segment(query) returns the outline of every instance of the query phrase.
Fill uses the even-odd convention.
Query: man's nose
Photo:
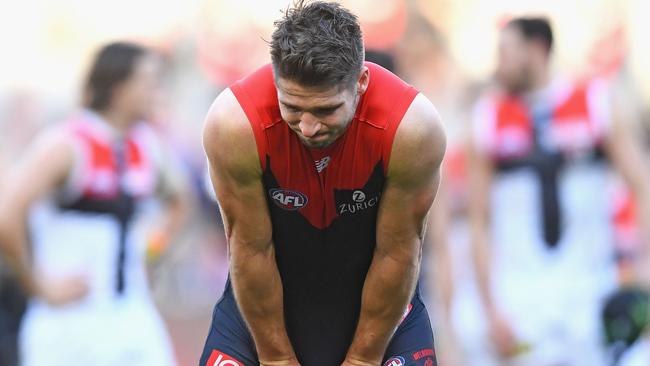
[[[321,123],[314,116],[309,113],[303,113],[299,125],[302,134],[306,137],[312,137],[317,134],[321,127]]]

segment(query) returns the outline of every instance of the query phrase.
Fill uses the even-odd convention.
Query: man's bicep
[[[39,137],[29,148],[24,157],[10,170],[3,191],[0,195],[0,211],[14,215],[23,214],[31,204],[51,191],[62,185],[67,178],[73,163],[73,150],[63,134],[48,132]]]
[[[468,159],[468,193],[469,197],[468,204],[468,217],[473,226],[485,226],[489,220],[489,207],[490,187],[493,173],[492,170],[492,164],[489,159],[486,152],[478,148],[472,141],[466,143],[465,149]]]
[[[431,178],[427,184],[416,189],[388,183],[382,195],[382,202],[379,209],[377,228],[377,250],[388,252],[407,258],[411,256],[419,250],[426,226],[427,215],[433,202],[439,181],[439,174]]]
[[[615,168],[622,176],[630,187],[635,191],[639,191],[646,190],[648,181],[650,178],[647,170],[638,168],[645,165],[645,153],[641,140],[638,138],[639,134],[634,130],[638,128],[638,117],[632,112],[633,108],[625,103],[621,98],[612,97],[612,118],[610,130],[605,140],[605,148],[609,158]]]
[[[204,132],[204,145],[207,156],[211,181],[222,212],[227,235],[229,239],[236,238],[236,242],[247,243],[253,246],[265,246],[269,244],[271,239],[271,227],[269,213],[265,199],[260,166],[252,130],[246,117],[231,93],[219,95],[207,117]]]
[[[404,117],[404,120],[398,129],[393,146],[387,179],[378,216],[377,232],[378,236],[377,243],[380,249],[384,248],[398,251],[405,249],[410,252],[414,250],[408,245],[404,246],[400,243],[408,242],[420,246],[420,240],[413,240],[423,236],[427,217],[435,196],[440,181],[440,167],[446,144],[444,133],[437,113],[429,101],[420,95],[414,101],[412,106]]]

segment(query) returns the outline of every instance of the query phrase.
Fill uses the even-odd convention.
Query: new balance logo
[[[319,160],[315,161],[316,168],[319,173],[323,171],[328,165],[331,159],[329,156],[327,156]]]

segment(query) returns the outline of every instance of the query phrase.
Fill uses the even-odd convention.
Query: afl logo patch
[[[405,360],[404,358],[400,356],[396,356],[386,361],[387,362],[383,365],[386,366],[401,366],[405,365]]]
[[[282,209],[291,211],[300,209],[306,205],[308,201],[308,197],[300,192],[282,189],[272,189],[268,191],[272,200],[276,205]]]

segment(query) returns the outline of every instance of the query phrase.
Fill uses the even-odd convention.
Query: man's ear
[[[360,96],[361,95],[365,93],[368,87],[370,79],[370,76],[368,67],[364,65],[360,74],[360,76],[357,83],[357,92]]]

